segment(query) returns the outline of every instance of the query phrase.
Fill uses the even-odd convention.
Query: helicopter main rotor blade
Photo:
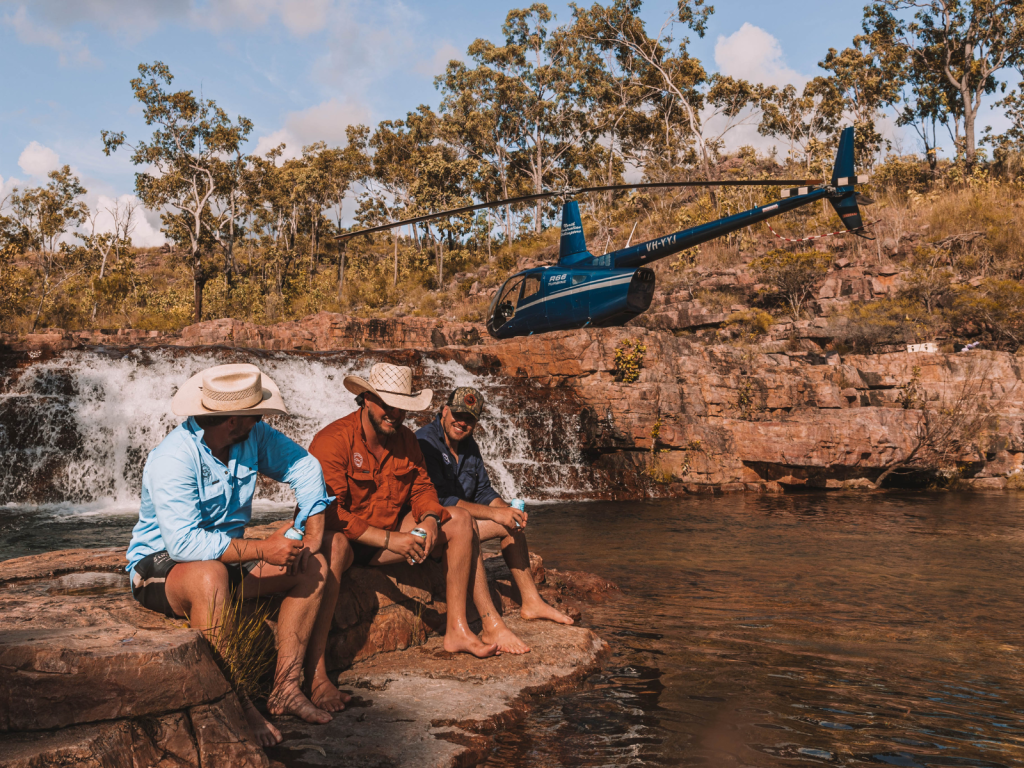
[[[734,186],[811,186],[823,184],[821,180],[802,180],[784,179],[778,180],[692,181],[688,182],[652,182],[633,184],[611,185],[561,190],[517,197],[498,201],[477,204],[412,218],[342,234],[334,237],[335,240],[344,240],[360,235],[365,235],[411,224],[416,224],[444,217],[460,215],[480,210],[508,205],[530,202],[557,196],[572,196],[585,193],[650,188]]]

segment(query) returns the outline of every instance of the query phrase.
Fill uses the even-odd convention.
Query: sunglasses
[[[472,427],[477,423],[477,419],[471,414],[464,412],[455,412],[448,408],[453,422]]]

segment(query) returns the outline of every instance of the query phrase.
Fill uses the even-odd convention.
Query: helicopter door
[[[585,318],[589,317],[589,290],[586,289],[586,284],[588,280],[588,275],[572,275],[571,280],[571,286],[574,290],[571,295],[572,307],[574,317],[581,318]]]
[[[524,280],[521,294],[516,309],[516,326],[529,327],[530,332],[538,331],[546,329],[547,322],[545,302],[538,300],[542,298],[542,283],[540,275],[529,275]]]

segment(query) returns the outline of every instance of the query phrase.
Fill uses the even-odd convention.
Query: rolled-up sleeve
[[[171,559],[178,562],[192,562],[218,559],[228,547],[232,539],[225,533],[201,528],[202,523],[198,482],[194,466],[189,462],[172,455],[165,455],[156,458],[147,463],[143,482],[148,484],[163,542]]]
[[[299,509],[294,525],[300,530],[304,530],[307,518],[323,513],[334,499],[328,494],[321,465],[314,456],[283,434],[261,422],[256,428],[260,429],[258,436],[258,464],[260,472],[274,480],[287,483],[293,489]]]

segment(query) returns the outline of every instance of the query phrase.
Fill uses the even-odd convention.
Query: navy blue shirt
[[[459,442],[460,456],[458,461],[448,448],[439,415],[435,419],[415,432],[426,463],[429,476],[436,490],[440,503],[444,506],[455,506],[460,499],[487,506],[500,496],[492,487],[478,446],[473,436],[468,436]]]

